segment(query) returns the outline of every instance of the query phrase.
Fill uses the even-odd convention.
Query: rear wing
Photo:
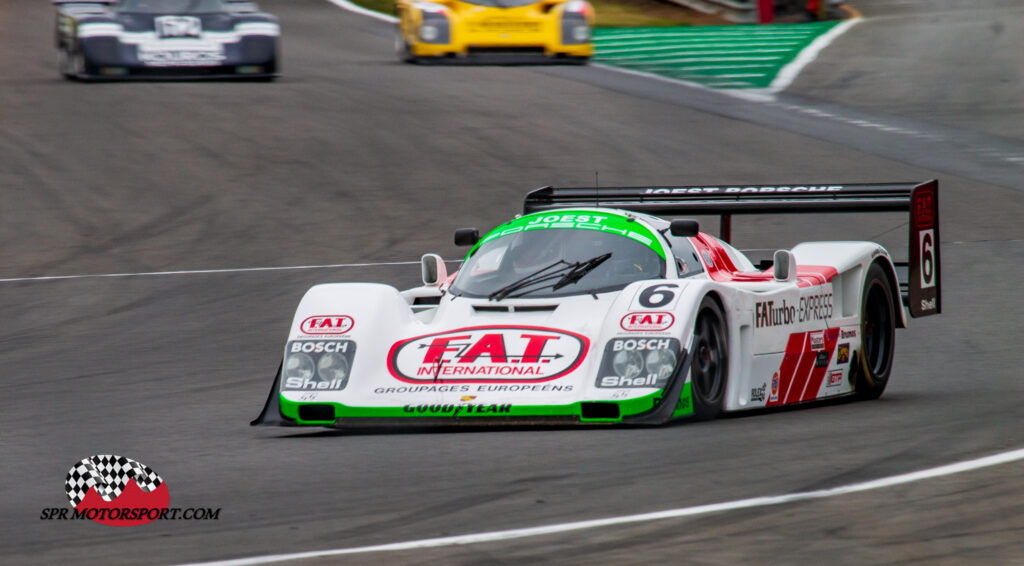
[[[937,179],[921,183],[834,184],[822,185],[629,187],[585,188],[567,188],[543,187],[530,192],[524,199],[524,213],[572,207],[606,207],[667,216],[694,215],[719,215],[721,224],[720,237],[727,242],[731,239],[731,218],[737,214],[874,212],[909,212],[909,263],[895,263],[904,300],[914,318],[941,313],[938,187]]]

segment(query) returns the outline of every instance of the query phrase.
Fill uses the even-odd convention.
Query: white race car
[[[283,361],[262,414],[252,423],[339,427],[387,425],[480,424],[658,424],[685,417],[711,419],[721,412],[761,409],[850,395],[879,398],[888,383],[893,362],[895,329],[906,327],[905,307],[913,317],[940,313],[938,182],[914,184],[711,187],[540,188],[526,196],[525,212],[480,238],[475,228],[455,231],[456,244],[473,246],[457,274],[449,277],[444,262],[435,253],[423,256],[423,286],[400,292],[392,286],[367,282],[314,285],[302,298],[292,322]],[[867,241],[809,242],[770,254],[757,265],[728,243],[732,214],[815,212],[909,211],[909,263],[895,263],[883,246]],[[695,220],[658,218],[650,213],[671,215],[721,215],[721,239],[700,231]]]

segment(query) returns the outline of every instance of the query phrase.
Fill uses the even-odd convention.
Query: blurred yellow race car
[[[594,10],[586,0],[436,0],[432,1],[398,0],[395,6],[400,23],[395,45],[400,59],[407,62],[425,62],[429,61],[452,62],[476,61],[504,63],[560,62],[569,63],[585,63],[593,53],[591,30],[594,20]]]

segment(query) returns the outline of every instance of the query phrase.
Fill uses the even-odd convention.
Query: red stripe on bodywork
[[[712,280],[720,282],[769,282],[774,281],[773,271],[738,271],[732,261],[727,252],[718,239],[700,232],[696,237],[690,238],[691,242],[697,250],[708,274]],[[838,274],[837,269],[831,266],[797,265],[797,286],[804,287],[822,285],[831,281]],[[708,261],[709,256],[712,261]]]
[[[770,397],[765,406],[775,406],[783,404],[787,394],[793,381],[793,375],[799,361],[803,352],[806,339],[806,333],[796,333],[789,336],[781,366],[779,370],[778,398],[773,402]]]
[[[787,404],[796,402],[800,399],[804,388],[813,368],[815,359],[815,352],[811,350],[809,333],[803,333],[805,339],[803,343],[801,357],[794,376],[792,385],[789,389],[783,403]]]
[[[805,401],[816,399],[829,365],[830,364],[837,344],[839,333],[839,327],[835,328],[829,328],[824,331],[824,347],[828,357],[828,363],[823,367],[814,367],[804,389],[802,394],[798,400]],[[811,352],[813,355],[817,352]]]
[[[797,276],[800,287],[823,285],[830,282],[838,273],[836,268],[829,266],[797,265]]]

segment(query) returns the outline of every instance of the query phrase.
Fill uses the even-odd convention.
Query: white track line
[[[49,281],[96,278],[118,278],[152,276],[188,275],[203,274],[235,273],[254,272],[303,270],[383,266],[412,265],[419,264],[421,261],[398,261],[394,262],[381,262],[315,265],[264,267],[214,269],[124,273],[91,274],[7,278],[0,279],[0,283]],[[460,260],[443,260],[448,263],[462,261]]]
[[[807,47],[803,49],[793,61],[784,67],[768,89],[711,90],[745,100],[764,102],[773,100],[775,94],[789,86],[803,68],[815,59],[822,50],[861,19],[855,18],[843,22],[816,39]],[[399,21],[396,17],[366,9],[346,0],[326,0],[345,10],[395,24]],[[648,78],[661,79],[688,86],[703,86],[693,82],[669,78],[651,73],[639,72],[608,65],[598,65],[593,66]],[[783,36],[795,32],[764,30],[751,33],[745,31],[741,32],[744,38],[759,37]],[[634,38],[646,38],[646,35],[617,35],[615,39]]]
[[[386,22],[397,23],[399,18],[367,9],[345,0],[326,0],[329,2],[339,7],[349,11],[374,18]]]
[[[749,53],[784,53],[792,51],[790,48],[764,48],[721,50],[677,50],[677,47],[662,47],[652,47],[609,50],[603,51],[601,55],[601,59],[610,59],[621,60],[638,58],[636,57],[609,57],[609,53],[613,55],[623,53],[636,53],[641,51],[654,52],[669,52],[661,55],[652,55],[649,57],[671,57],[689,55],[729,55],[742,56]],[[644,59],[648,56],[640,56]]]
[[[784,504],[801,501],[826,498],[906,484],[1024,460],[1024,448],[971,460],[839,487],[791,494],[760,497],[721,503],[682,508],[649,513],[534,527],[410,541],[379,545],[261,556],[190,564],[184,566],[245,566],[364,553],[412,550],[482,543],[508,540],[626,524],[678,518],[705,514]]]
[[[787,88],[796,78],[803,68],[815,60],[820,53],[836,39],[860,21],[859,17],[844,21],[818,37],[800,52],[795,59],[782,68],[768,89],[771,93],[778,93]]]

